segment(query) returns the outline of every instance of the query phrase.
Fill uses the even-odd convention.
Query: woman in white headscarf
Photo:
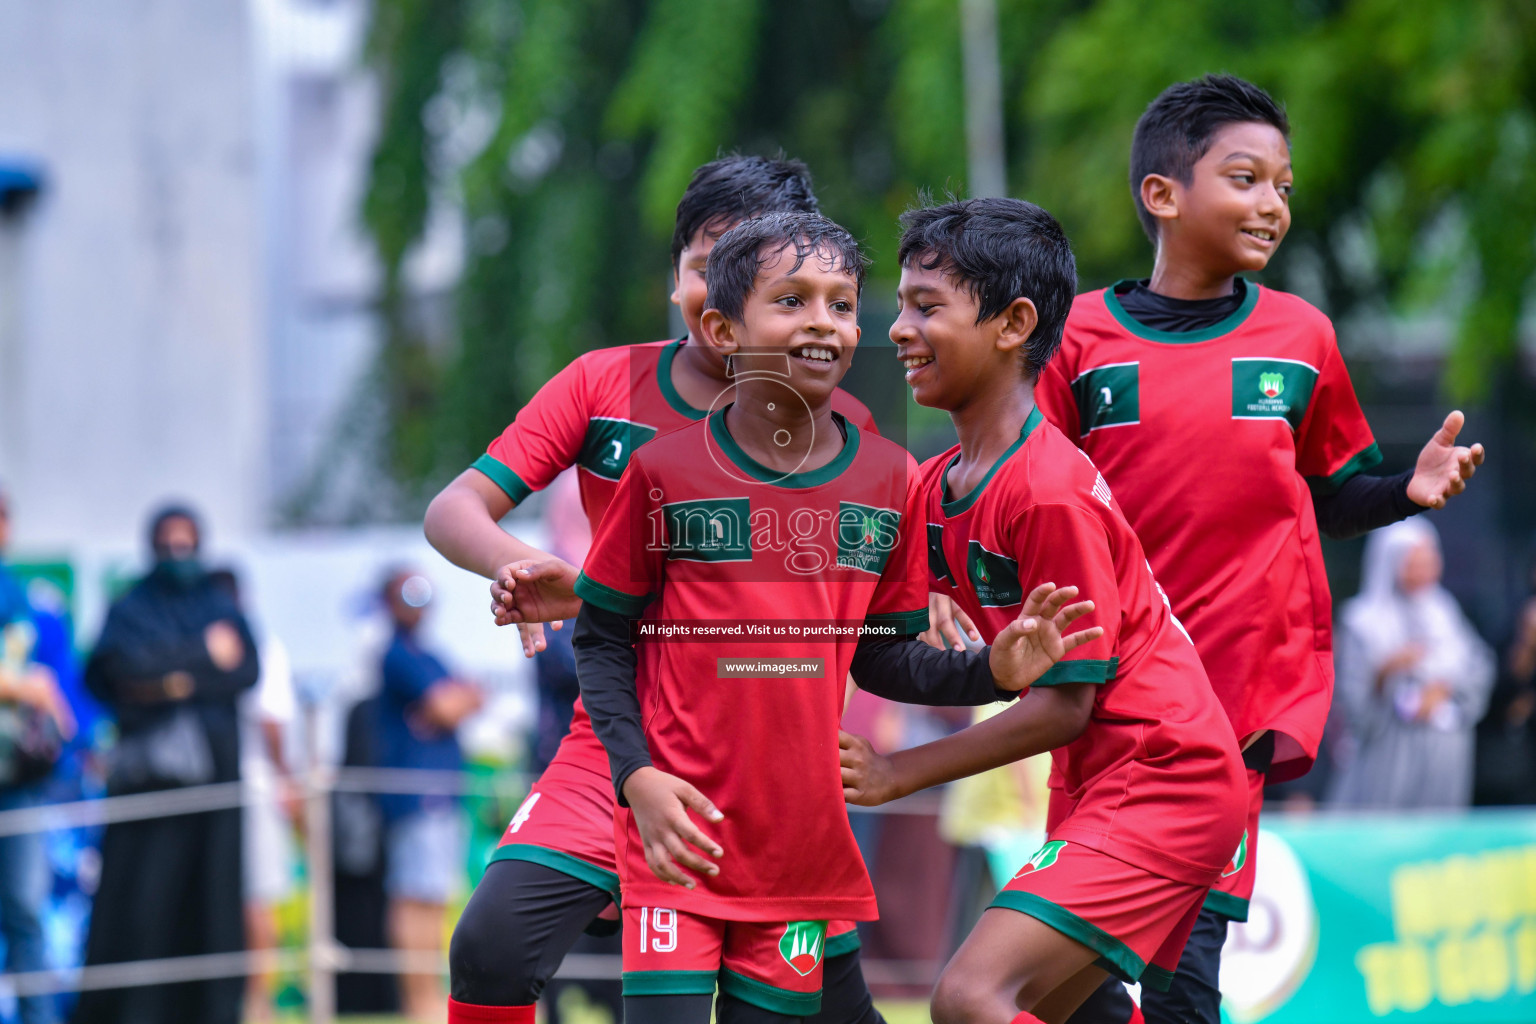
[[[1495,670],[1491,653],[1440,582],[1443,565],[1437,532],[1423,519],[1408,519],[1374,533],[1367,544],[1361,592],[1343,607],[1336,638],[1337,695],[1348,715],[1354,750],[1338,778],[1333,801],[1342,806],[1400,809],[1458,808],[1469,805],[1472,787],[1474,727],[1482,715]]]

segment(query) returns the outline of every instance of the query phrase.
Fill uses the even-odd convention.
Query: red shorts
[[[1139,982],[1166,991],[1207,892],[1205,887],[1167,879],[1076,842],[1048,841],[995,898],[991,906],[1013,910],[1035,918],[1100,954],[1098,964],[1126,982]]]
[[[615,851],[613,824],[616,801],[610,776],[558,761],[547,768],[511,820],[490,860],[521,860],[541,864],[608,891],[618,903],[620,890]]]
[[[792,1016],[811,1016],[820,1010],[824,956],[828,945],[826,921],[777,923],[730,921],[700,916],[664,907],[626,907],[622,910],[623,994],[627,996],[714,994],[717,984],[721,993],[769,1011]]]
[[[1212,886],[1205,899],[1205,907],[1233,921],[1244,922],[1248,920],[1249,904],[1254,889],[1256,874],[1256,849],[1259,832],[1259,818],[1264,796],[1265,773],[1249,769],[1247,775],[1249,790],[1249,807],[1247,824],[1238,848],[1217,883]]]

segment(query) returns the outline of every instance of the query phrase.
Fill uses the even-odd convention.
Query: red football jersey
[[[1049,838],[1079,843],[1162,876],[1200,886],[1214,882],[1238,845],[1246,811],[1245,775],[1235,737],[1211,689],[1197,654],[1172,613],[1149,568],[1141,545],[1092,462],[1033,409],[1017,442],[970,494],[948,501],[945,479],[959,452],[958,446],[924,464],[930,584],[961,604],[988,643],[1020,613],[1024,593],[1043,582],[1077,586],[1096,608],[1072,628],[1104,627],[1104,637],[1075,649],[1034,684],[1099,683],[1089,724],[1078,740],[1053,752],[1053,767],[1074,810]]]
[[[537,392],[472,467],[491,478],[515,504],[547,486],[565,469],[577,465],[582,505],[595,534],[633,452],[653,438],[703,419],[709,413],[685,402],[672,383],[672,365],[686,338],[594,350],[577,358]],[[552,763],[571,763],[605,775],[609,771],[606,753],[591,730],[590,720],[578,698],[571,726]],[[839,388],[833,395],[832,407],[863,431],[877,432],[869,411],[856,399]],[[730,401],[727,388],[718,404]]]
[[[693,892],[663,883],[648,870],[632,815],[624,809],[615,827],[625,904],[666,906],[708,917],[749,921],[875,919],[875,897],[850,828],[841,785],[837,736],[846,678],[862,624],[880,625],[897,636],[927,628],[927,585],[922,542],[922,497],[915,463],[903,448],[849,424],[841,455],[820,470],[786,475],[767,470],[744,453],[729,435],[722,413],[656,440],[634,455],[589,552],[576,592],[589,603],[642,620],[637,645],[637,689],[653,764],[696,785],[725,814],[722,823],[699,822],[725,849],[718,877],[703,877]],[[794,659],[796,675],[785,675],[760,659]],[[692,635],[667,639],[644,630],[686,626]],[[742,659],[745,669],[729,669],[726,659]]]
[[[1041,376],[1035,397],[1045,415],[1089,454],[1114,490],[1203,660],[1213,686],[1239,737],[1276,730],[1275,782],[1305,773],[1316,756],[1333,690],[1331,603],[1308,480],[1328,491],[1381,460],[1325,315],[1295,296],[1247,283],[1247,300],[1234,314],[1203,332],[1171,333],[1144,328],[1124,311],[1111,288],[1077,296],[1060,350]]]

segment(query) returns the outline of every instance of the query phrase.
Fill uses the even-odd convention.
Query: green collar
[[[1129,314],[1121,303],[1116,292],[1122,285],[1135,285],[1135,280],[1125,278],[1104,291],[1104,302],[1110,313],[1124,328],[1137,337],[1150,341],[1180,344],[1202,342],[1221,337],[1233,331],[1247,319],[1256,304],[1260,288],[1239,277],[1243,284],[1245,296],[1239,307],[1226,317],[1207,328],[1198,331],[1180,332],[1156,330],[1146,326]]]
[[[941,476],[941,509],[946,518],[961,514],[973,506],[998,470],[1022,445],[1044,418],[1036,405],[1029,413],[1021,429],[1018,439],[1000,456],[980,482],[964,497],[951,501],[942,501],[942,494],[948,492],[948,474],[960,457],[959,451],[945,468]]]
[[[750,477],[758,481],[788,488],[803,489],[815,487],[835,479],[852,463],[858,451],[860,433],[857,427],[847,422],[841,414],[833,412],[833,417],[841,423],[846,433],[846,440],[840,453],[825,466],[806,472],[782,473],[764,466],[746,453],[729,433],[725,423],[726,406],[709,416],[709,425],[712,436],[730,461]]]
[[[709,413],[705,410],[699,410],[684,400],[676,389],[672,379],[672,367],[677,354],[688,339],[686,335],[664,347],[657,363],[657,382],[662,395],[673,410],[694,421],[704,419]]]

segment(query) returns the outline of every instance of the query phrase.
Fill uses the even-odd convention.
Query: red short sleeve
[[[576,462],[587,430],[589,415],[587,400],[586,361],[578,358],[545,384],[519,412],[514,420],[489,446],[485,455],[476,460],[473,467],[486,475],[502,489],[515,504],[547,486],[563,471]]]
[[[926,502],[920,475],[909,458],[905,504],[899,524],[895,524],[894,546],[883,570],[866,612],[866,622],[872,625],[895,625],[902,635],[916,634],[928,628],[928,580],[926,534]]]
[[[1356,396],[1344,361],[1330,332],[1315,388],[1297,437],[1297,471],[1324,493],[1332,493],[1349,478],[1380,463],[1382,458]]]
[[[633,618],[638,617],[661,588],[664,545],[658,501],[652,496],[657,493],[638,454],[633,456],[618,482],[616,491],[596,533],[575,587],[577,596],[609,611]]]
[[[1015,520],[1010,535],[1011,556],[1017,560],[1019,582],[1025,595],[1042,583],[1079,587],[1080,598],[1094,601],[1094,610],[1072,624],[1073,631],[1101,625],[1105,631],[1103,637],[1075,649],[1032,685],[1045,686],[1084,682],[1101,684],[1115,677],[1118,666],[1117,651],[1122,614],[1119,584],[1108,535],[1102,523],[1088,510],[1064,503],[1032,505]]]
[[[1035,386],[1034,395],[1036,404],[1045,418],[1056,427],[1070,440],[1077,444],[1080,433],[1079,411],[1063,361],[1059,354],[1051,360],[1040,374]]]

